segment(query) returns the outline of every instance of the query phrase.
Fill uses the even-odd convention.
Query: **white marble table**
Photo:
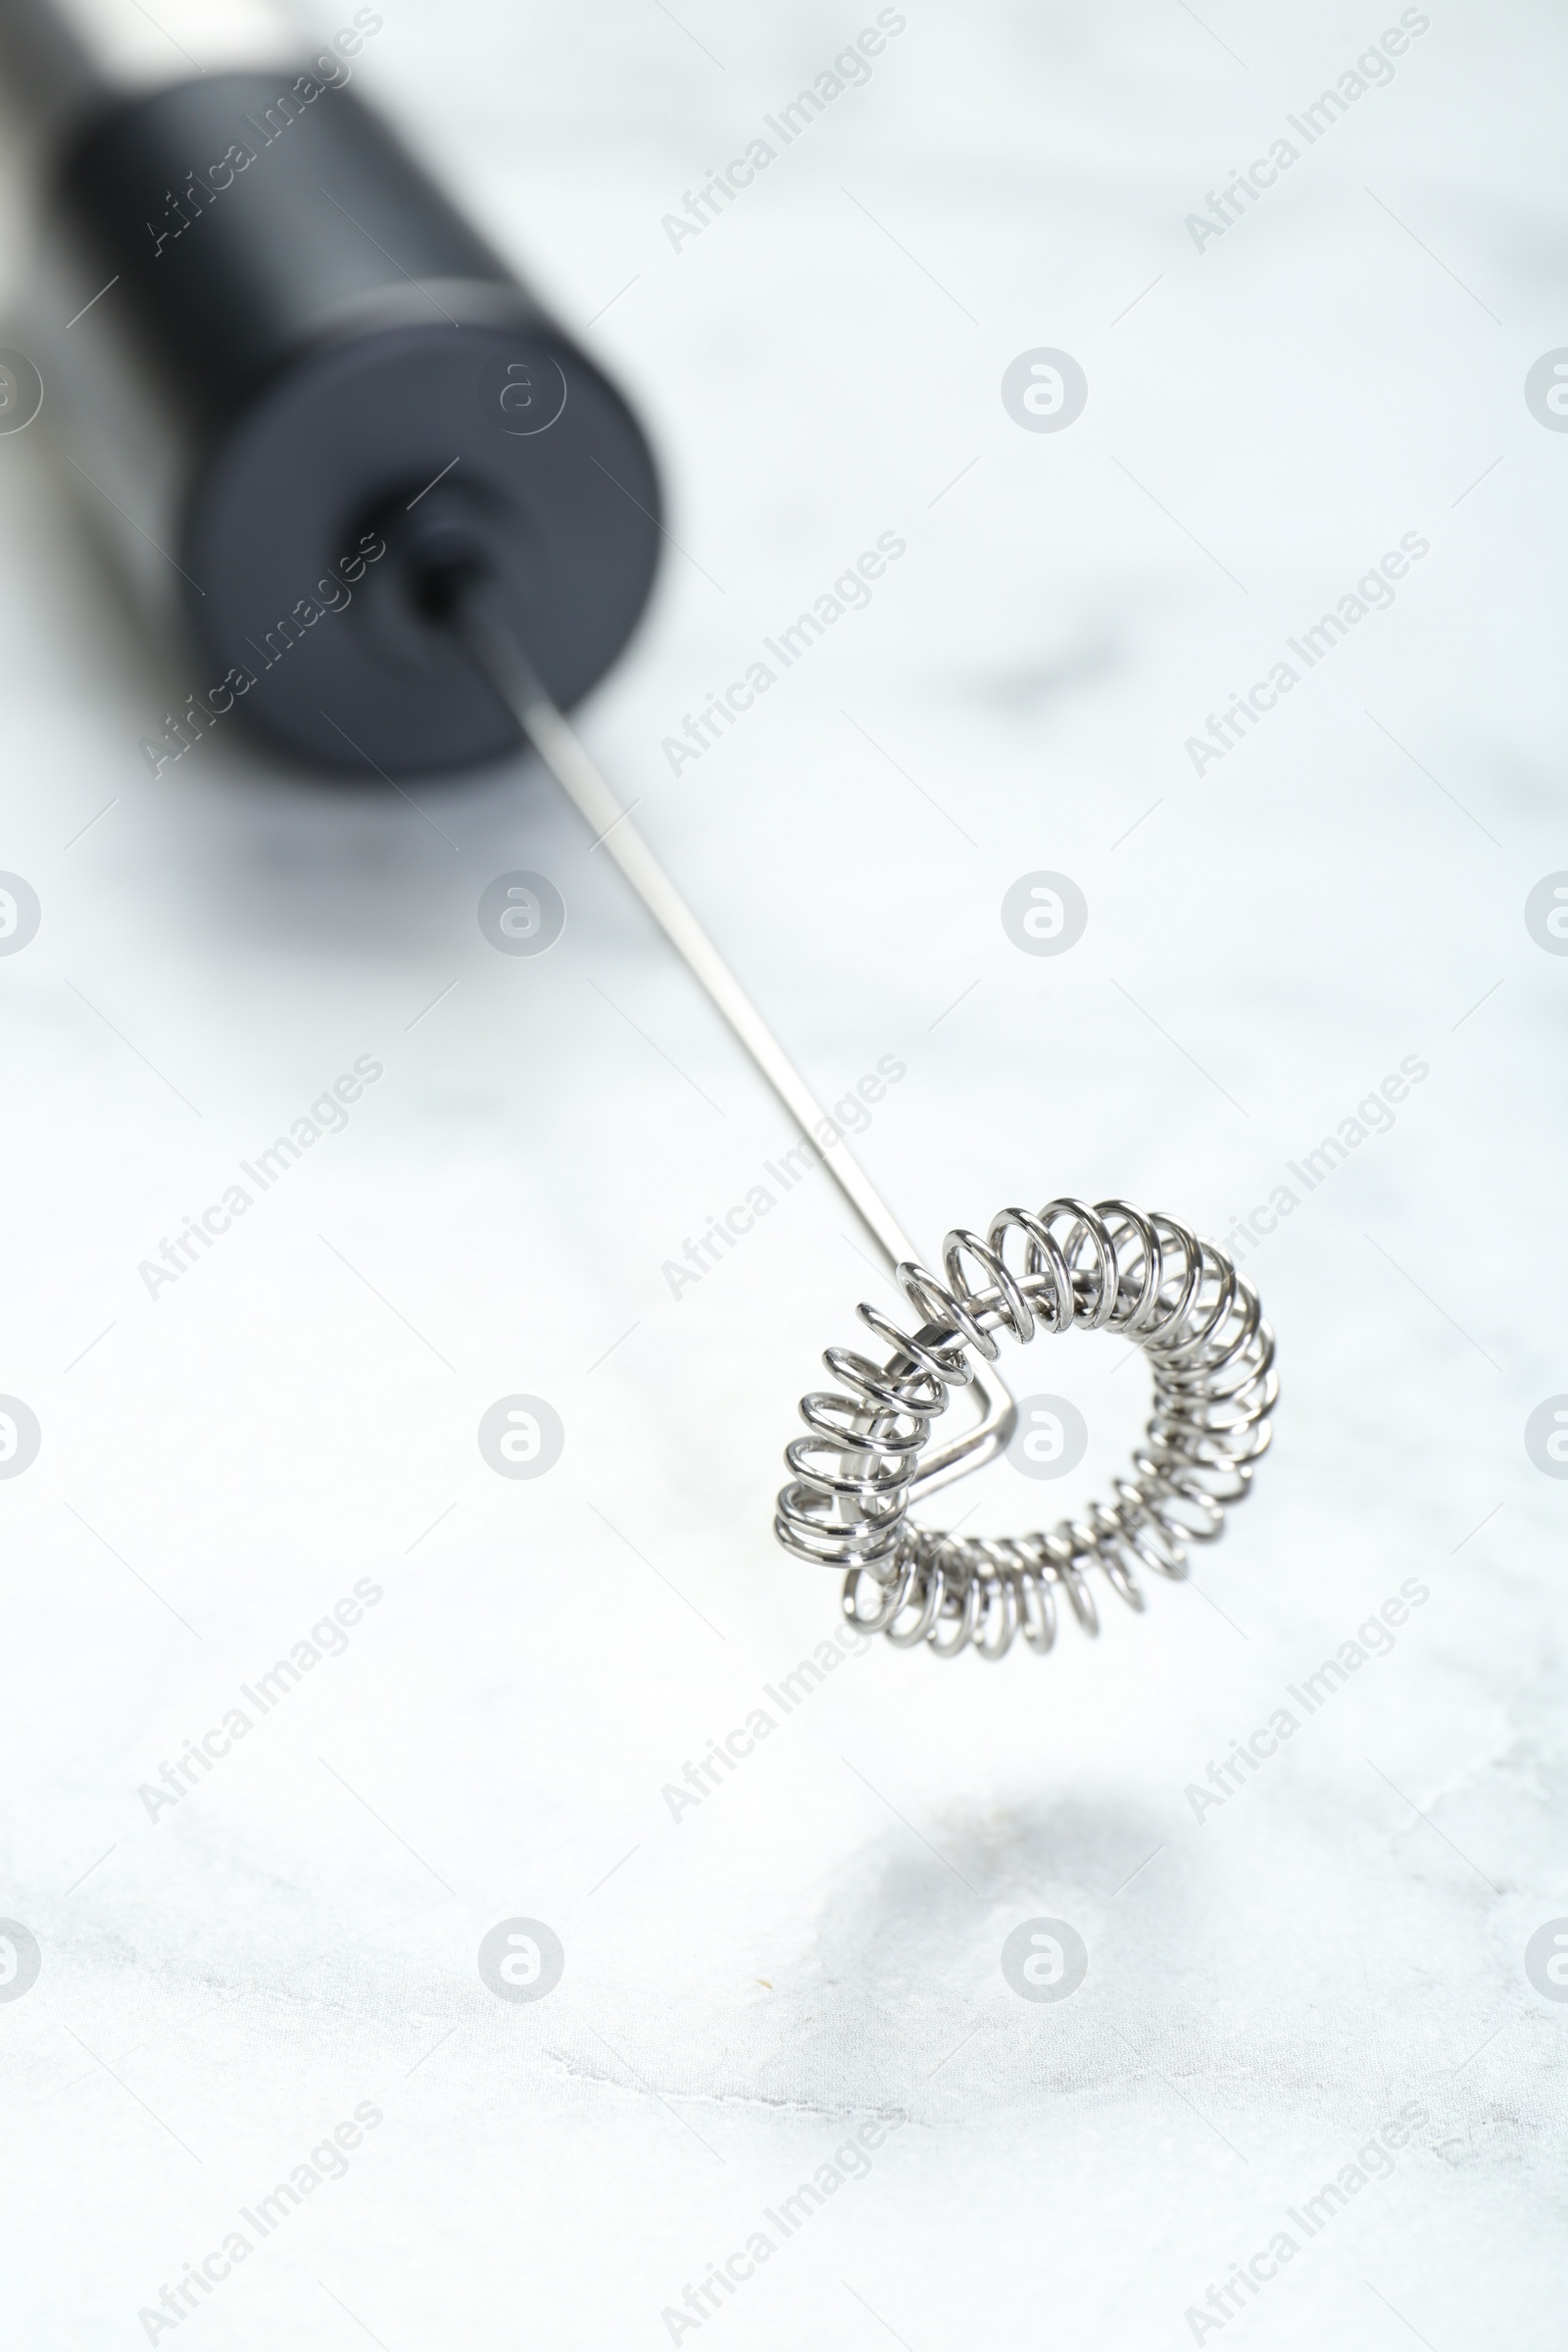
[[[1565,440],[1526,410],[1526,369],[1568,338],[1561,20],[1541,6],[1433,8],[1387,80],[1290,132],[1400,11],[913,6],[880,56],[695,237],[662,225],[877,14],[613,1],[569,13],[396,0],[363,75],[636,393],[667,464],[674,542],[651,623],[583,724],[694,902],[830,1100],[889,1055],[905,1062],[859,1148],[923,1244],[1008,1201],[1123,1193],[1223,1234],[1268,1203],[1247,1260],[1280,1335],[1278,1446],[1199,1585],[995,1670],[873,1649],[786,1711],[764,1695],[833,1630],[836,1592],[773,1545],[769,1513],[798,1396],[877,1282],[819,1173],[678,1297],[662,1270],[790,1140],[782,1116],[535,770],[391,794],[322,791],[224,743],[150,781],[135,749],[172,686],[116,610],[42,452],[0,441],[0,862],[39,892],[39,936],[0,967],[9,1283],[0,1384],[39,1416],[39,1457],[1,1489],[0,1911],[37,1938],[38,1981],[0,2008],[0,2215],[9,2332],[31,2347],[625,2347],[1318,2346],[1559,2345],[1567,2009],[1527,1980],[1527,1940],[1567,1909],[1562,1557],[1568,1492],[1526,1455],[1526,1415],[1568,1384],[1562,1230],[1564,963],[1526,932],[1526,893],[1568,860],[1560,715]],[[672,775],[662,742],[885,532],[907,553],[721,742]],[[382,1074],[214,1247],[154,1297],[136,1270],[362,1057]],[[1016,1371],[1078,1401],[1091,1444],[1072,1500],[1116,1467],[1146,1409],[1142,1368],[1087,1338]],[[492,954],[473,917],[483,884],[512,865],[549,873],[571,910],[561,946],[535,962]],[[998,920],[1006,886],[1039,867],[1078,880],[1090,927],[1059,960],[1019,956]],[[519,1391],[556,1406],[565,1451],[536,1483],[496,1478],[474,1444],[483,1409]],[[548,1999],[498,2000],[474,1964],[482,1936],[520,1916],[560,1936],[565,1973]],[[1022,431],[999,392],[1017,354],[1070,352],[1090,397],[1069,430]],[[1011,1929],[1065,1919],[1090,1956],[1069,1999],[1020,2000],[998,1964]],[[1428,549],[1313,665],[1285,651],[1410,534]],[[1406,1061],[1428,1071],[1312,1189],[1289,1173]],[[1299,679],[1219,760],[1184,748],[1282,660]],[[1219,236],[1185,222],[1282,136],[1299,152]],[[1394,1597],[1421,1599],[1311,1711],[1290,1696]],[[770,1736],[690,1807],[664,1788],[762,1706]],[[961,1500],[1001,1530],[1063,1499],[1000,1466]],[[1209,1771],[1285,1707],[1293,1736],[1211,1805]]]

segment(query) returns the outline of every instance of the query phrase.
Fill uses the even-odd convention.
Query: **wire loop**
[[[1055,1200],[1037,1212],[1004,1208],[982,1235],[956,1228],[943,1242],[944,1281],[910,1261],[899,1265],[896,1281],[919,1319],[916,1332],[904,1332],[876,1307],[861,1304],[859,1319],[892,1352],[880,1365],[852,1350],[830,1348],[823,1359],[841,1389],[808,1394],[800,1409],[808,1434],[785,1449],[790,1479],[778,1496],[774,1534],[794,1555],[843,1571],[843,1609],[865,1632],[950,1658],[970,1647],[990,1662],[1005,1656],[1017,1637],[1042,1655],[1054,1645],[1058,1592],[1087,1635],[1099,1634],[1099,1615],[1088,1573],[1097,1567],[1128,1607],[1146,1607],[1134,1569],[1182,1580],[1190,1545],[1218,1539],[1227,1508],[1248,1494],[1254,1464],[1267,1447],[1278,1385],[1273,1335],[1251,1288],[1225,1253],[1162,1212],[1143,1212],[1125,1201]],[[1129,1473],[1114,1483],[1111,1497],[1052,1530],[1009,1539],[960,1538],[910,1521],[908,1499],[933,1424],[974,1373],[968,1354],[995,1361],[1001,1333],[1022,1343],[1070,1330],[1108,1330],[1139,1346],[1153,1370],[1153,1409]],[[864,1583],[878,1592],[870,1614],[859,1613]]]

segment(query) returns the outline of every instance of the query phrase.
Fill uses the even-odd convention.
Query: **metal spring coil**
[[[1187,1544],[1219,1537],[1226,1505],[1242,1498],[1271,1436],[1268,1418],[1278,1393],[1273,1335],[1253,1291],[1224,1252],[1161,1212],[1144,1213],[1122,1200],[1055,1200],[1038,1213],[1004,1208],[982,1236],[956,1229],[944,1241],[945,1285],[914,1263],[900,1264],[896,1281],[922,1322],[908,1334],[864,1302],[858,1317],[892,1352],[883,1363],[832,1347],[822,1359],[843,1390],[807,1394],[799,1408],[808,1433],[785,1449],[792,1477],[778,1496],[774,1533],[794,1555],[844,1570],[843,1609],[863,1632],[952,1657],[970,1646],[990,1661],[1005,1656],[1017,1636],[1042,1654],[1054,1644],[1059,1588],[1087,1635],[1101,1630],[1088,1573],[1097,1566],[1129,1607],[1144,1610],[1136,1566],[1178,1580],[1187,1573]],[[968,1350],[995,1361],[1000,1331],[1021,1342],[1073,1329],[1109,1331],[1138,1345],[1152,1364],[1154,1399],[1143,1444],[1110,1499],[1051,1530],[1011,1539],[959,1538],[911,1524],[906,1510],[927,1435],[955,1390],[974,1378]],[[1005,1262],[1012,1234],[1022,1236],[1022,1267]],[[876,1598],[869,1615],[859,1610],[866,1580]]]

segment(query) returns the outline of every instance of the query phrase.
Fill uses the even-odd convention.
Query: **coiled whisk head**
[[[1006,1654],[1019,1633],[1040,1653],[1054,1646],[1059,1590],[1087,1634],[1100,1631],[1090,1572],[1098,1567],[1128,1606],[1145,1607],[1135,1569],[1183,1578],[1189,1544],[1215,1540],[1270,1440],[1269,1416],[1278,1393],[1273,1335],[1253,1291],[1224,1252],[1168,1216],[1114,1200],[1091,1205],[1061,1198],[1037,1212],[1004,1208],[981,1235],[955,1229],[943,1244],[944,1283],[911,1261],[898,1266],[897,1283],[921,1321],[906,1333],[869,1303],[858,1317],[889,1351],[884,1360],[830,1347],[823,1359],[840,1388],[807,1395],[799,1407],[808,1432],[785,1449],[791,1478],[778,1496],[774,1533],[794,1555],[844,1571],[844,1611],[862,1631],[950,1657],[970,1646],[993,1661]],[[975,1381],[974,1357],[994,1362],[1002,1331],[1022,1343],[1073,1329],[1110,1331],[1138,1345],[1153,1367],[1153,1410],[1130,1470],[1104,1501],[1048,1531],[998,1541],[938,1533],[909,1521],[909,1501],[940,1464],[920,1465],[932,1428],[956,1390]],[[941,1455],[943,1477],[970,1450],[976,1466],[999,1447],[995,1427]]]

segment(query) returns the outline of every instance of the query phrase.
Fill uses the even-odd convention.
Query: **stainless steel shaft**
[[[458,599],[452,618],[470,654],[512,711],[538,755],[723,1016],[856,1212],[890,1272],[919,1258],[915,1249],[842,1139],[823,1145],[823,1135],[837,1135],[837,1124],[811,1092],[675,887],[633,826],[621,802],[598,770],[573,729],[551,699],[510,630],[493,619],[482,592]],[[998,1451],[1011,1430],[1013,1401],[992,1366],[969,1382],[969,1393],[982,1411],[980,1426],[929,1457],[917,1484],[926,1491]]]

